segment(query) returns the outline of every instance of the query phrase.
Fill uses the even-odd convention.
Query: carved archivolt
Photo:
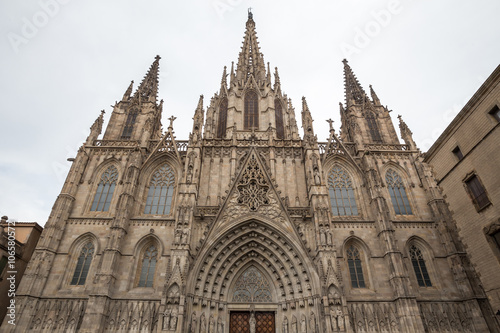
[[[271,278],[278,302],[285,302],[295,300],[299,302],[299,306],[304,306],[306,301],[312,304],[312,295],[320,292],[313,292],[313,277],[317,280],[317,275],[310,271],[304,263],[309,259],[302,255],[285,236],[267,225],[257,221],[247,221],[228,231],[223,235],[205,252],[205,256],[201,258],[192,275],[194,281],[190,281],[189,286],[195,296],[194,304],[201,302],[202,306],[210,304],[214,307],[216,302],[230,302],[234,299],[228,299],[228,291],[238,273],[252,265],[267,273]]]

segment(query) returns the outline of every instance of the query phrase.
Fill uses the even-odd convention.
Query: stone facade
[[[442,188],[468,253],[481,281],[490,302],[495,312],[500,311],[500,180],[498,172],[500,161],[499,145],[500,139],[500,65],[495,70],[464,107],[426,154],[425,161],[433,166],[438,185]],[[479,184],[484,190],[484,196],[477,198],[475,194],[470,187],[472,178],[476,178]]]
[[[297,333],[328,332],[419,332],[428,331],[483,332],[495,329],[492,313],[456,232],[455,225],[433,177],[402,119],[400,125],[405,144],[400,144],[387,108],[383,107],[372,88],[369,99],[345,60],[346,103],[340,107],[343,121],[338,135],[331,124],[328,142],[318,142],[306,99],[302,100],[301,122],[304,134],[299,135],[294,106],[282,90],[278,71],[266,66],[257,41],[254,18],[249,13],[243,45],[236,67],[224,68],[220,88],[204,109],[202,95],[194,112],[192,131],[188,141],[175,140],[173,116],[165,133],[161,133],[162,102],[157,102],[159,56],[133,95],[132,84],[114,110],[102,140],[97,138],[102,130],[103,114],[93,123],[89,137],[79,151],[47,223],[39,245],[19,289],[19,323],[15,328],[3,326],[4,331],[60,332],[274,332]]]

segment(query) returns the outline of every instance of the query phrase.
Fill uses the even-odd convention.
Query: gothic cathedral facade
[[[17,326],[2,324],[2,332],[136,332],[205,333],[261,332],[299,333],[342,332],[481,332],[497,330],[494,316],[465,251],[445,201],[406,124],[399,118],[399,126],[405,145],[399,141],[387,108],[383,106],[371,86],[369,98],[344,59],[345,104],[340,103],[341,127],[337,134],[331,123],[328,142],[318,142],[307,101],[303,97],[301,116],[303,135],[299,134],[294,107],[282,90],[277,68],[272,74],[257,43],[255,23],[250,12],[236,68],[223,72],[220,88],[205,110],[202,95],[196,108],[189,141],[176,140],[173,116],[165,133],[161,127],[162,101],[157,101],[159,62],[158,56],[134,93],[132,83],[115,107],[101,140],[103,113],[95,120],[88,138],[78,152],[18,291]]]

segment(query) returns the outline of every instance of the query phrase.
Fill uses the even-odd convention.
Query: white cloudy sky
[[[266,61],[279,68],[283,88],[300,112],[301,96],[306,96],[315,121],[315,130],[320,140],[327,138],[327,118],[336,119],[335,128],[339,128],[338,102],[343,100],[342,60],[346,56],[365,90],[371,83],[383,103],[393,110],[393,120],[400,113],[414,133],[414,137],[422,150],[426,151],[456,114],[499,63],[500,33],[498,26],[499,1],[359,0],[300,1],[204,0],[182,1],[153,0],[147,1],[5,0],[0,2],[0,119],[2,138],[0,142],[0,214],[21,221],[35,221],[44,225],[70,166],[67,157],[73,157],[88,134],[89,127],[102,109],[106,109],[106,121],[115,101],[120,99],[132,79],[138,84],[158,53],[162,57],[159,97],[165,100],[163,119],[175,114],[174,129],[179,139],[186,139],[191,128],[191,118],[200,94],[204,94],[206,103],[219,88],[223,66],[237,60],[244,31],[248,7],[252,7],[261,48]]]

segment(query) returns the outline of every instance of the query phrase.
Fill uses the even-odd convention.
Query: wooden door
[[[256,325],[256,333],[275,333],[275,319],[274,312],[257,312],[255,313]]]
[[[249,322],[250,316],[250,312],[231,312],[230,319],[230,333],[250,333],[250,326]],[[275,319],[274,312],[255,312],[256,328],[256,333],[275,333]]]
[[[230,321],[230,333],[250,333],[250,323],[249,325],[250,312],[231,312]]]

